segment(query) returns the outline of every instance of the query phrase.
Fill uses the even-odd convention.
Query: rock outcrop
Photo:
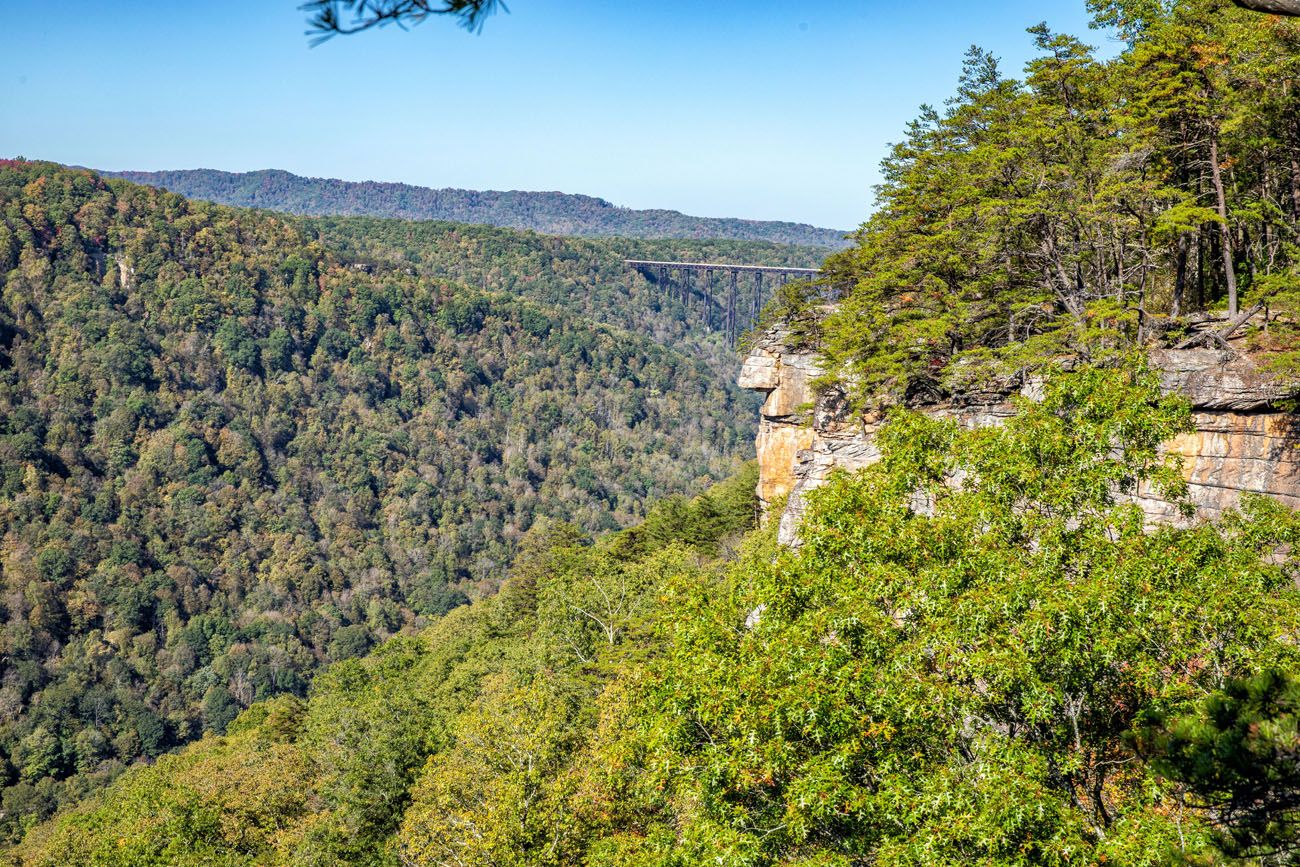
[[[1230,350],[1153,350],[1150,361],[1161,371],[1164,389],[1185,395],[1192,403],[1195,430],[1168,443],[1167,450],[1181,454],[1197,518],[1215,518],[1237,505],[1243,492],[1271,495],[1293,507],[1300,507],[1300,417],[1280,405],[1295,392],[1269,377],[1247,353]],[[738,381],[741,386],[766,393],[757,440],[760,479],[758,493],[766,511],[782,497],[788,497],[780,519],[779,537],[784,544],[795,544],[807,493],[825,483],[835,469],[853,471],[877,461],[880,455],[875,442],[881,419],[849,413],[846,400],[833,391],[816,396],[810,384],[823,374],[816,353],[789,347],[785,332],[775,328],[761,337],[746,358]],[[965,427],[998,424],[1014,413],[1008,392],[987,392],[917,407],[925,413],[957,419]],[[1143,490],[1136,499],[1152,521],[1184,520],[1173,505]]]

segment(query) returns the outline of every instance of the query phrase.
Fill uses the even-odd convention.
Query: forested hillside
[[[799,551],[776,551],[770,529],[736,543],[754,513],[752,471],[689,503],[671,499],[639,526],[588,544],[575,529],[553,525],[532,530],[500,595],[453,611],[417,638],[396,638],[365,658],[338,663],[315,681],[309,700],[281,697],[250,708],[227,731],[125,775],[101,796],[31,832],[13,856],[20,865],[332,864],[475,865],[1013,865],[1225,863],[1225,854],[1287,840],[1299,688],[1281,672],[1295,671],[1300,604],[1294,556],[1278,555],[1300,540],[1295,514],[1261,500],[1216,526],[1145,531],[1137,508],[1115,497],[1145,479],[1177,498],[1182,478],[1156,447],[1187,424],[1187,407],[1160,395],[1156,378],[1139,366],[1064,374],[1003,429],[961,430],[953,423],[897,413],[882,436],[885,461],[816,493]],[[1204,808],[1230,801],[1254,806],[1248,815]],[[968,481],[958,490],[944,478],[954,471]]]
[[[400,183],[346,181],[303,177],[276,170],[235,173],[204,169],[153,172],[131,171],[104,173],[161,188],[189,197],[235,206],[261,208],[303,215],[392,217],[407,220],[440,220],[534,230],[542,233],[569,236],[644,238],[722,238],[835,248],[844,246],[844,231],[788,222],[694,217],[670,210],[621,208],[599,198],[555,192],[481,191],[424,188]]]
[[[4,589],[0,646],[0,772],[6,833],[130,763],[223,727],[240,709],[277,693],[301,694],[320,664],[361,654],[375,643],[498,586],[518,539],[541,517],[566,520],[588,534],[625,525],[644,515],[645,502],[728,475],[751,447],[753,404],[705,364],[637,334],[600,325],[559,307],[380,267],[358,271],[292,223],[268,215],[231,210],[49,164],[6,162],[0,168],[0,571]]]
[[[670,582],[702,573],[754,523],[753,466],[694,500],[671,499],[658,505],[643,524],[593,543],[569,524],[539,524],[526,536],[510,580],[499,595],[456,610],[417,637],[398,637],[363,659],[337,663],[315,681],[309,702],[286,696],[256,706],[234,722],[226,736],[209,736],[186,751],[134,772],[60,824],[39,829],[17,855],[22,864],[295,864],[395,863],[394,835],[410,839],[405,852],[415,863],[434,863],[453,856],[465,837],[482,837],[505,864],[554,863],[585,840],[583,822],[571,813],[583,775],[599,771],[576,761],[601,724],[595,698],[610,687],[623,665],[662,659],[650,640]]]
[[[723,321],[721,302],[727,291],[724,274],[716,275],[710,314],[706,316],[702,276],[696,276],[687,300],[683,301],[679,275],[669,275],[670,285],[661,284],[625,266],[626,259],[733,263],[818,268],[826,257],[825,249],[735,240],[639,240],[624,238],[581,239],[556,237],[491,227],[439,222],[415,222],[361,218],[304,219],[300,225],[326,245],[359,264],[382,263],[434,277],[502,291],[572,310],[599,321],[649,335],[662,343],[687,349],[691,355],[726,364],[728,371],[735,370],[734,348],[716,334]],[[744,317],[755,309],[754,294],[759,293],[759,307],[769,299],[776,284],[771,276],[762,287],[748,276],[737,284],[737,308]]]

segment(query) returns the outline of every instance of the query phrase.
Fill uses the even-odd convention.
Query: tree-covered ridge
[[[283,218],[188,201],[175,195],[45,163],[0,164],[0,608],[0,760],[5,834],[130,763],[223,727],[242,707],[280,692],[301,694],[318,665],[363,653],[376,642],[498,585],[520,537],[541,517],[567,520],[589,533],[625,526],[644,515],[644,503],[733,473],[752,436],[753,403],[703,364],[635,334],[592,323],[562,309],[382,268],[357,271]]]
[[[723,238],[831,248],[843,247],[846,232],[791,222],[692,217],[673,210],[621,208],[599,198],[558,192],[486,191],[429,188],[389,182],[359,182],[301,177],[278,169],[236,173],[205,169],[152,172],[108,172],[104,174],[164,188],[185,196],[235,206],[260,208],[304,215],[389,217],[407,220],[439,220],[533,230],[551,235],[640,238]]]
[[[951,392],[980,377],[1007,375],[1063,351],[1104,352],[1120,345],[1177,339],[1202,311],[1255,311],[1256,345],[1293,353],[1282,361],[1294,365],[1296,306],[1300,291],[1300,21],[1257,15],[1214,0],[1092,0],[1098,24],[1117,30],[1128,46],[1114,59],[1100,60],[1078,38],[1032,27],[1038,50],[1021,80],[1007,78],[987,52],[971,49],[956,95],[940,108],[925,108],[884,163],[877,210],[857,234],[855,246],[828,261],[831,281],[849,292],[821,329],[823,347],[864,401],[925,391]]]
[[[711,329],[704,313],[703,275],[695,275],[691,296],[684,303],[679,282],[665,286],[624,265],[626,259],[735,263],[817,268],[825,258],[826,249],[734,240],[654,240],[619,238],[562,238],[487,226],[439,222],[415,222],[352,217],[304,219],[301,225],[331,249],[359,264],[382,263],[432,277],[505,292],[571,310],[601,322],[652,336],[658,341],[734,371],[734,351],[718,331],[723,320],[721,302],[728,290],[725,274],[716,275]],[[775,285],[771,278],[761,287],[748,277],[738,282],[736,303],[742,317],[755,309],[754,294],[759,292],[759,306],[767,300]]]
[[[124,776],[100,797],[33,831],[13,855],[23,865],[287,864],[522,865],[1020,865],[1227,863],[1219,846],[1258,827],[1217,827],[1223,780],[1195,779],[1196,754],[1249,738],[1283,752],[1238,749],[1232,768],[1254,767],[1243,790],[1294,799],[1294,693],[1252,691],[1246,708],[1238,678],[1295,669],[1300,612],[1295,514],[1262,500],[1214,525],[1144,531],[1139,510],[1119,496],[1144,481],[1178,497],[1181,477],[1157,446],[1189,423],[1186,406],[1161,396],[1156,378],[1139,366],[1120,370],[1085,369],[1051,379],[1042,403],[1024,403],[1004,428],[974,430],[899,411],[883,430],[884,461],[817,492],[797,551],[775,549],[771,529],[728,541],[753,517],[752,473],[689,503],[678,499],[652,511],[643,525],[588,544],[571,528],[552,525],[531,532],[500,595],[453,611],[417,638],[396,638],[365,658],[338,663],[316,680],[307,703],[281,697],[248,710],[229,730]],[[1221,728],[1180,722],[1163,732],[1160,719],[1193,720],[1205,711]],[[1276,844],[1282,814],[1263,817]]]

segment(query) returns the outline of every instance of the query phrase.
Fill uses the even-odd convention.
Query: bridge
[[[628,259],[624,264],[665,289],[674,290],[685,307],[690,307],[693,299],[701,301],[706,330],[714,330],[716,312],[721,314],[721,327],[725,330],[729,341],[734,342],[741,328],[739,320],[742,310],[747,314],[745,328],[750,328],[756,322],[764,300],[764,278],[771,276],[775,285],[784,285],[792,279],[816,279],[822,272],[818,269],[781,266],[750,265],[704,262],[680,262]],[[726,277],[725,296],[716,292],[715,274]],[[702,275],[699,288],[694,287],[692,276]],[[746,278],[744,287],[740,286],[742,277]]]

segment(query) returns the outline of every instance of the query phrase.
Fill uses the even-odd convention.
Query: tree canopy
[[[1099,60],[1081,40],[1040,25],[1031,28],[1038,50],[1020,79],[1008,76],[989,52],[971,48],[955,95],[941,107],[925,107],[886,159],[875,212],[858,232],[856,245],[826,262],[826,281],[841,290],[841,303],[810,335],[860,402],[888,402],[1012,379],[1026,368],[1068,352],[1096,358],[1129,347],[1217,338],[1213,328],[1189,335],[1188,328],[1207,318],[1250,317],[1251,343],[1281,366],[1295,368],[1300,274],[1300,89],[1300,21],[1253,15],[1212,0],[1157,4],[1125,0],[1090,2],[1097,24],[1117,31],[1129,47],[1113,59]],[[775,313],[785,319],[821,304],[818,294],[790,298]]]
[[[540,519],[567,520],[590,534],[637,522],[651,499],[694,490],[733,471],[750,446],[755,404],[728,381],[719,340],[670,299],[641,314],[637,333],[600,322],[581,311],[603,298],[605,321],[633,324],[625,274],[593,264],[619,258],[593,241],[573,267],[551,264],[569,252],[496,230],[481,242],[444,225],[422,249],[419,266],[392,248],[403,232],[382,225],[310,227],[274,216],[219,207],[49,164],[11,161],[0,165],[0,648],[0,783],[5,837],[130,766],[226,726],[244,707],[277,694],[304,695],[315,672],[327,663],[356,656],[500,585],[519,539]],[[349,246],[371,230],[372,255],[359,264],[316,237],[325,232]],[[641,280],[636,303],[662,298]],[[455,278],[492,272],[471,289]]]
[[[652,509],[643,525],[589,542],[575,528],[543,523],[531,530],[499,595],[454,610],[416,638],[395,638],[365,657],[337,663],[318,678],[306,703],[282,697],[253,706],[227,728],[154,765],[131,770],[99,797],[31,832],[14,854],[23,865],[234,863],[238,864],[575,865],[1017,865],[1222,863],[1230,843],[1264,827],[1276,843],[1294,811],[1294,687],[1235,687],[1241,680],[1295,668],[1300,602],[1293,551],[1300,525],[1287,508],[1259,499],[1217,524],[1147,530],[1126,493],[1145,483],[1177,498],[1182,476],[1157,446],[1188,423],[1187,406],[1160,395],[1157,379],[1140,365],[1059,374],[1003,428],[972,430],[910,412],[895,411],[882,434],[883,461],[816,492],[799,550],[776,550],[771,527],[737,538],[754,520],[753,470],[693,500],[672,499]],[[1225,743],[1242,758],[1214,776],[1201,756],[1221,756]],[[1170,723],[1156,751],[1151,727],[1206,714],[1213,725]],[[1225,796],[1249,812],[1224,812]]]

